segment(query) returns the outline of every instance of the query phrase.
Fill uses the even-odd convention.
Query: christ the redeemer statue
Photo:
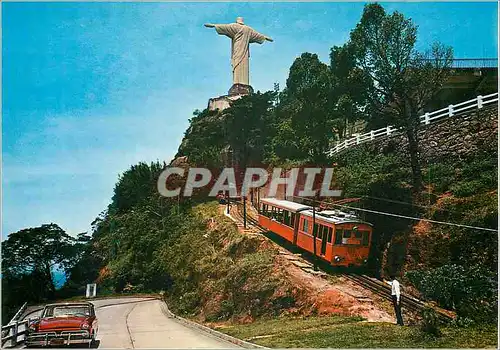
[[[257,43],[262,44],[266,40],[272,42],[272,39],[256,31],[243,23],[243,18],[238,16],[236,23],[224,24],[205,24],[205,27],[215,28],[219,35],[225,35],[232,39],[232,51],[231,60],[233,75],[233,87],[238,84],[249,86],[249,43]]]

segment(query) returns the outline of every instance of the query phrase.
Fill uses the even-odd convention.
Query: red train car
[[[272,198],[267,198],[260,201],[259,214],[259,224],[263,227],[282,237],[291,243],[309,252],[314,254],[313,232],[316,232],[316,255],[334,266],[361,266],[367,262],[370,247],[372,232],[372,224],[361,221],[357,216],[337,210],[328,210],[316,211],[313,229],[313,212],[312,207],[294,202]]]

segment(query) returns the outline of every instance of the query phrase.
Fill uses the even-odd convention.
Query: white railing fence
[[[474,99],[459,103],[459,104],[449,106],[420,116],[420,124],[426,125],[443,118],[451,117],[457,114],[476,109],[481,109],[493,103],[498,103],[498,92],[484,96],[478,96]],[[326,153],[331,156],[353,146],[357,145],[385,137],[390,136],[403,130],[403,128],[397,128],[393,126],[388,126],[380,129],[372,130],[363,134],[355,134],[343,141],[339,142]]]

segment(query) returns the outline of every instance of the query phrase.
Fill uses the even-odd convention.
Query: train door
[[[322,240],[321,247],[321,255],[323,255],[323,257],[326,253],[326,249],[328,240],[328,227],[326,226],[320,225],[320,235]]]
[[[323,255],[327,254],[326,253],[327,243],[332,243],[332,227],[320,225],[320,234],[322,238],[321,253]]]
[[[293,225],[294,230],[293,243],[295,245],[297,245],[297,241],[298,231],[300,216],[298,213],[291,212],[291,221]]]

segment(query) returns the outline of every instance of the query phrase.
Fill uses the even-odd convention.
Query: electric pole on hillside
[[[246,213],[246,196],[243,196],[243,213],[244,225],[244,229],[246,229],[247,216]]]
[[[315,220],[316,209],[315,208],[315,202],[313,199],[313,217],[312,221],[313,225],[313,242],[314,256],[313,261],[314,259],[314,271],[318,271],[317,260],[317,250],[316,246],[317,238],[317,232]]]

